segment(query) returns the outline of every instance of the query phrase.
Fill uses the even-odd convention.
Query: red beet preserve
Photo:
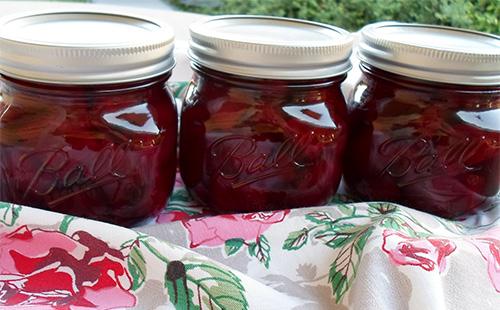
[[[180,168],[183,179],[192,197],[219,212],[231,212],[258,211],[319,205],[324,203],[336,192],[342,173],[341,165],[347,136],[346,108],[340,85],[349,67],[351,40],[345,31],[329,26],[296,20],[256,17],[230,16],[211,19],[191,27],[193,40],[190,53],[195,73],[185,100],[181,120],[180,145]],[[215,54],[205,47],[209,46],[219,52]],[[238,30],[237,41],[234,33]]]
[[[444,217],[455,217],[472,212],[483,206],[494,204],[500,188],[500,39],[496,36],[450,28],[392,23],[380,23],[363,28],[360,50],[362,77],[355,89],[350,108],[351,130],[345,164],[345,179],[349,190],[367,199],[392,201]]]
[[[177,117],[172,96],[167,91],[165,85],[173,66],[172,51],[172,34],[165,26],[133,17],[91,13],[69,12],[23,16],[20,24],[16,18],[4,21],[2,27],[11,30],[0,33],[0,200],[76,215],[123,225],[131,225],[157,213],[164,207],[173,186],[176,167],[176,147]],[[30,38],[39,28],[62,27],[77,36],[92,27],[99,27],[102,32],[91,37],[79,36],[78,42],[62,35],[52,37],[44,31],[45,37]],[[127,29],[128,37],[112,34],[117,27]],[[37,58],[15,57],[36,52]],[[36,46],[35,40],[44,40],[47,46]],[[137,39],[147,37],[146,41]]]

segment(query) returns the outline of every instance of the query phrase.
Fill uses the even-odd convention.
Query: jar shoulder
[[[398,105],[400,111],[407,111],[408,105],[419,106],[440,105],[443,109],[447,109],[451,111],[456,110],[470,109],[486,107],[493,107],[497,108],[500,104],[500,86],[496,87],[474,87],[463,85],[456,85],[399,79],[395,75],[392,78],[370,74],[362,74],[354,85],[348,104],[351,109],[358,107],[362,107],[366,109],[375,109],[379,110],[388,106]]]
[[[183,103],[182,119],[186,121],[199,121],[207,123],[213,123],[224,128],[253,127],[266,124],[279,127],[281,121],[296,121],[305,126],[326,128],[340,126],[345,120],[347,115],[345,101],[340,89],[340,83],[323,87],[310,88],[304,87],[297,88],[277,83],[275,88],[259,85],[238,85],[217,81],[202,77],[197,77],[190,85]],[[338,121],[338,125],[332,124]]]
[[[22,91],[14,87],[9,88],[4,86],[0,106],[1,113],[0,120],[2,135],[1,144],[14,144],[34,140],[37,144],[41,138],[49,139],[74,137],[81,139],[90,139],[107,140],[115,142],[137,138],[152,138],[175,131],[177,124],[177,114],[172,96],[162,87],[137,91],[131,91],[116,93],[93,93],[61,96],[49,93],[44,95]]]

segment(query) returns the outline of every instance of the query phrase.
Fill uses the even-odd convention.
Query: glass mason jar
[[[360,53],[362,76],[353,93],[353,99],[349,105],[351,128],[345,164],[345,181],[348,190],[366,199],[391,201],[444,217],[454,217],[473,212],[483,206],[488,206],[497,201],[500,185],[500,38],[493,35],[445,27],[392,23],[385,22],[367,26],[361,30]]]
[[[165,25],[129,16],[87,12],[59,12],[10,17],[0,24],[0,200],[129,226],[157,213],[164,207],[173,186],[176,168],[177,115],[172,97],[166,89],[166,82],[174,65],[172,31]]]
[[[225,16],[208,19],[191,27],[192,42],[190,49],[190,56],[195,73],[184,102],[181,118],[180,143],[180,171],[189,192],[196,200],[218,212],[250,212],[319,205],[325,203],[336,192],[342,173],[342,162],[347,133],[345,101],[339,87],[350,67],[349,56],[351,52],[352,40],[346,31],[331,26],[291,19],[248,16]]]

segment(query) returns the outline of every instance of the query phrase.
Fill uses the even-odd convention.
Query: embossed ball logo
[[[253,138],[239,135],[230,135],[216,140],[210,145],[208,154],[215,163],[216,169],[208,172],[212,175],[216,174],[222,179],[230,181],[233,189],[237,189],[258,181],[280,175],[294,169],[299,169],[309,167],[315,164],[314,159],[303,157],[305,151],[312,139],[312,135],[305,135],[300,137],[297,135],[285,139],[281,144],[269,151],[259,146],[259,142]]]

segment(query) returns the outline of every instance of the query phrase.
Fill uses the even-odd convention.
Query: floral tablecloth
[[[7,203],[0,203],[0,308],[27,309],[259,309],[500,309],[500,208],[494,205],[489,209],[460,221],[450,221],[394,204],[382,202],[356,202],[344,195],[336,195],[327,206],[290,210],[214,216],[190,200],[179,176],[171,198],[163,212],[143,226],[129,229],[85,219]],[[175,84],[174,90],[178,96],[184,84]]]

